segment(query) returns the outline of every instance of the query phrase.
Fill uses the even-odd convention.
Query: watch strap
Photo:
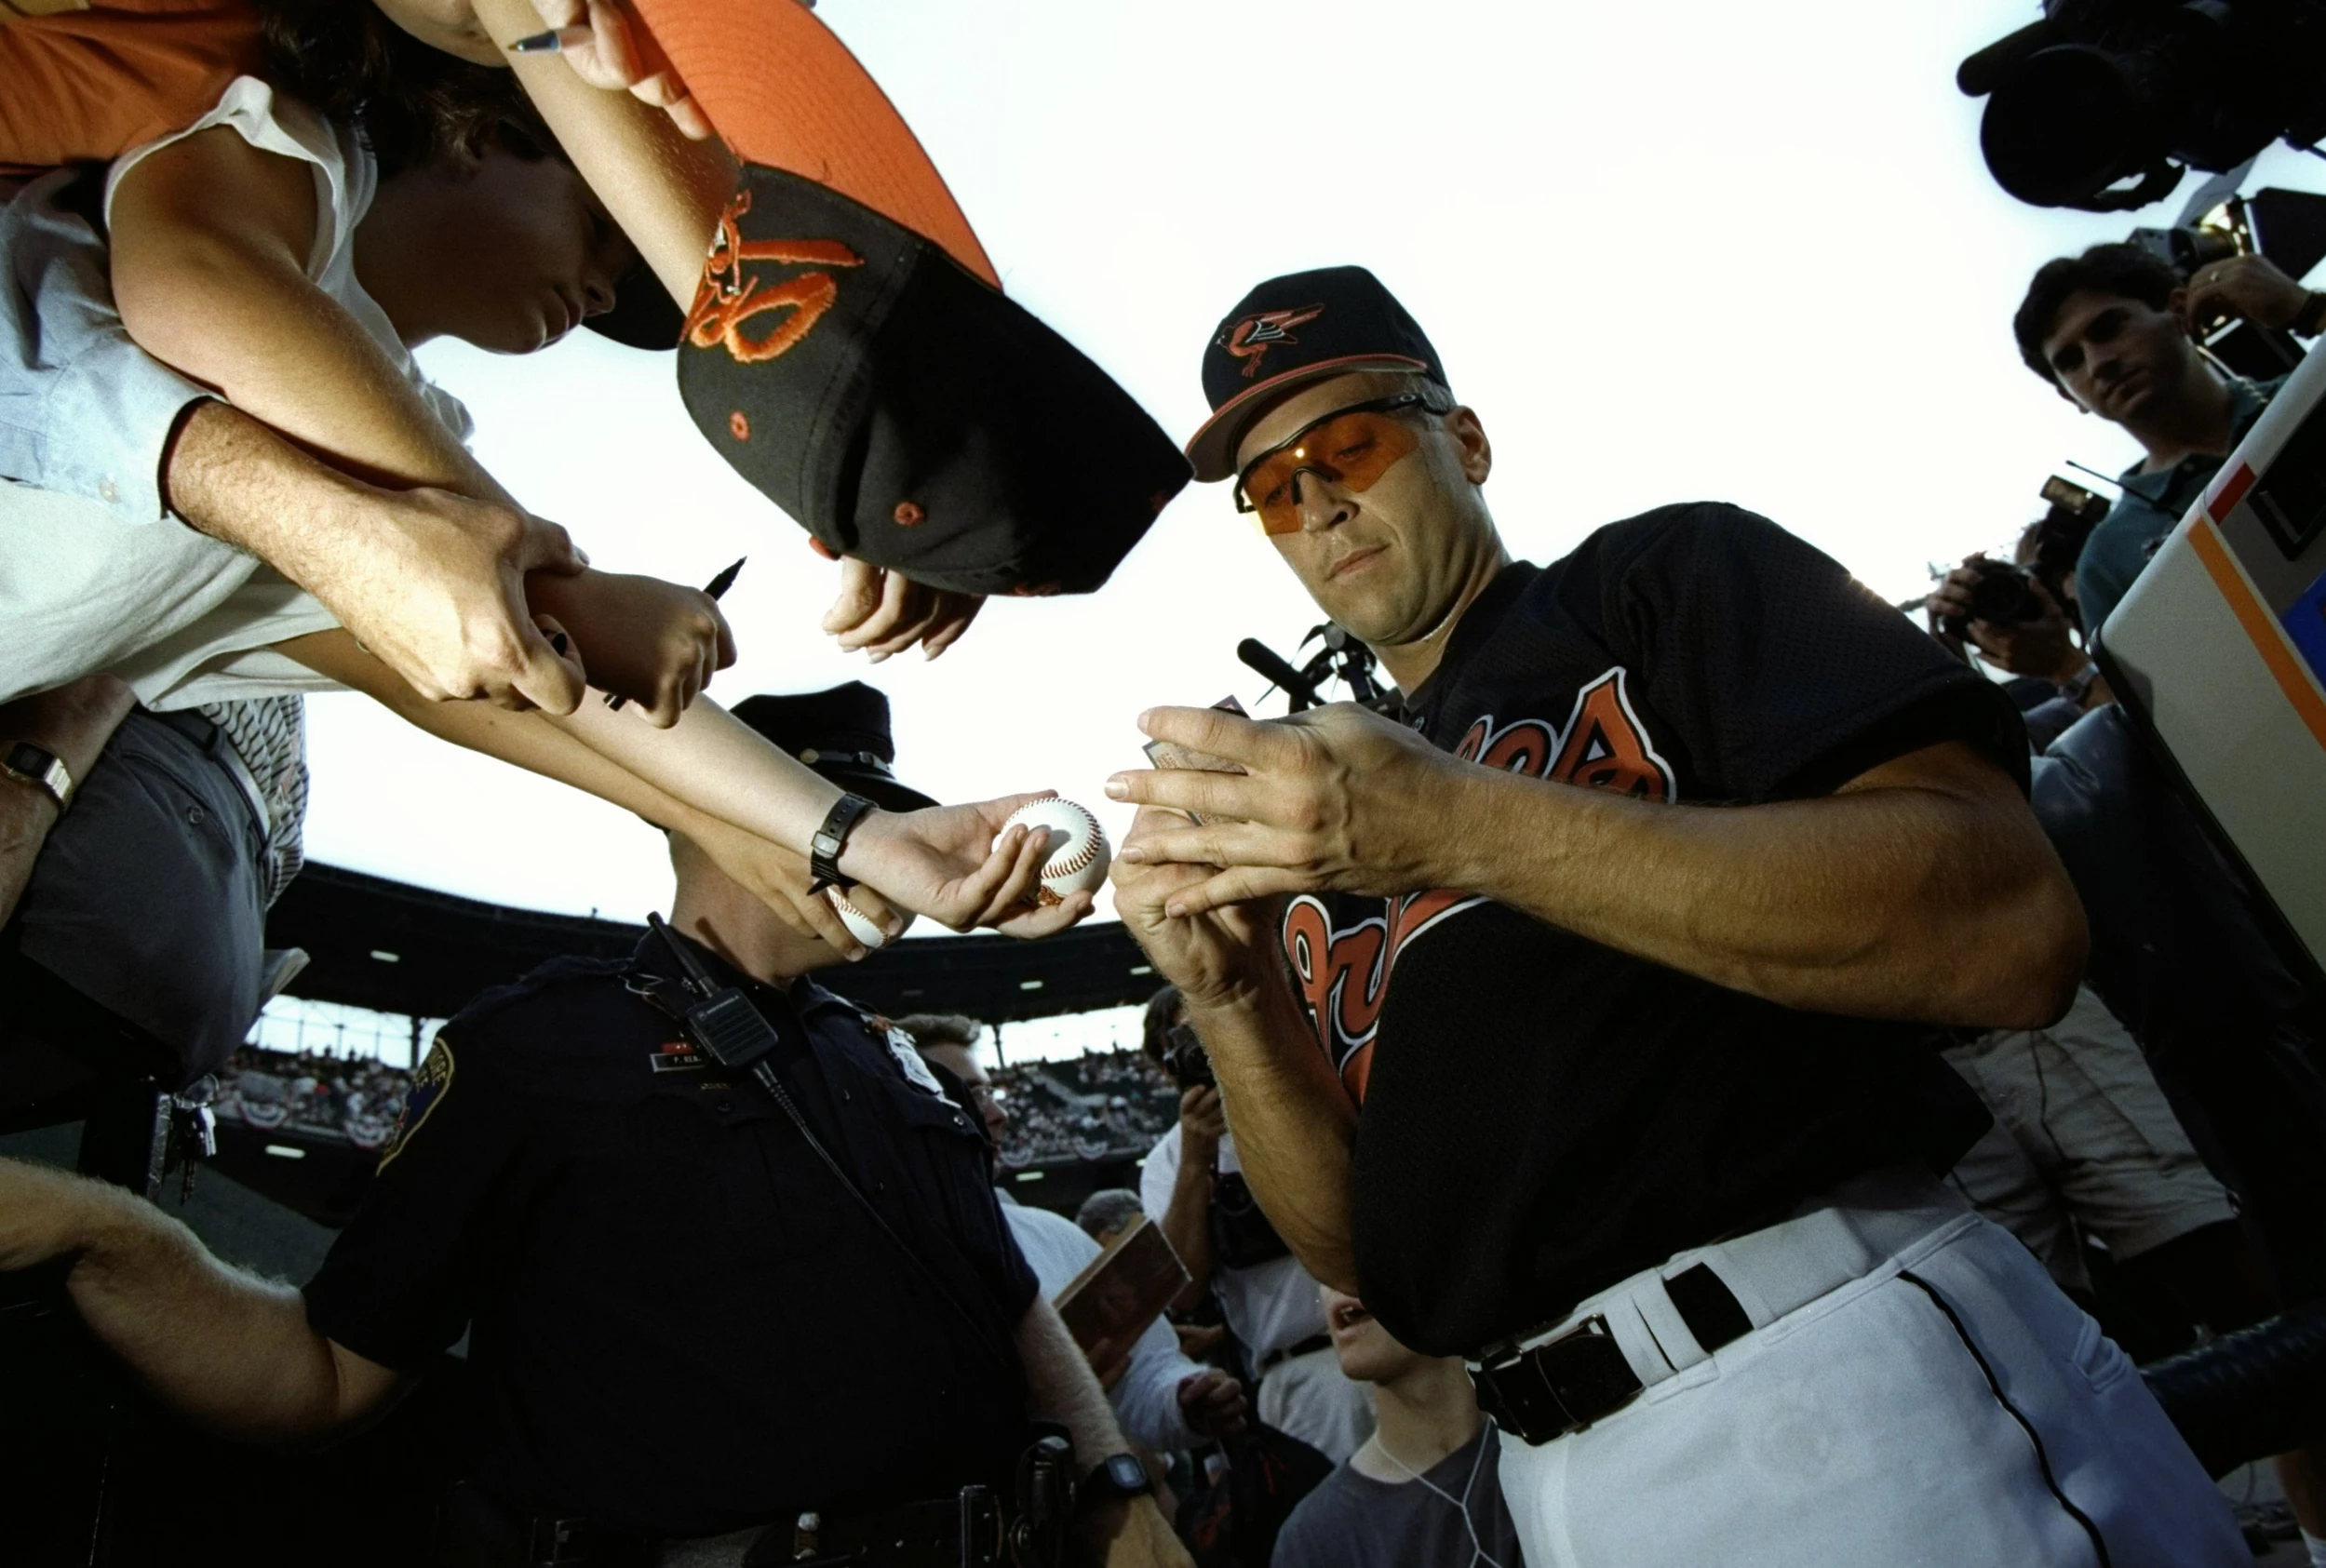
[[[811,894],[819,893],[829,888],[851,889],[856,884],[840,871],[838,862],[854,829],[874,808],[873,801],[850,792],[836,800],[812,839],[810,855],[812,877]]]
[[[0,762],[0,771],[37,787],[49,796],[62,811],[69,805],[76,784],[70,771],[62,760],[45,748],[28,741],[19,741],[10,746]]]
[[[1153,1483],[1145,1467],[1135,1454],[1124,1452],[1110,1455],[1086,1473],[1077,1486],[1076,1494],[1079,1506],[1152,1494]]]

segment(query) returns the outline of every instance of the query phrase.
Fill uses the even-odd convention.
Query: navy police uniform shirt
[[[739,984],[779,1033],[778,1069],[802,1115],[868,1199],[978,1320],[975,1330],[854,1202],[762,1087],[696,1054],[671,1015],[640,993],[659,987],[683,1008],[677,961],[651,933],[630,962],[561,958],[477,999],[439,1032],[370,1194],[305,1293],[309,1320],[321,1334],[387,1368],[418,1370],[468,1330],[481,1403],[473,1478],[514,1505],[673,1536],[719,1533],[820,1509],[842,1514],[945,1494],[969,1481],[1003,1482],[1024,1435],[1023,1377],[1013,1335],[1037,1288],[992,1196],[982,1131],[882,1023],[804,979],[786,993],[747,981],[698,947],[721,984]]]
[[[1773,1220],[1812,1194],[1869,1168],[1917,1159],[1943,1172],[1987,1124],[1984,1110],[1912,1027],[1793,1011],[1611,949],[1461,890],[1426,890],[1389,900],[1299,897],[1286,905],[1282,936],[1304,1007],[1360,1103],[1351,1218],[1365,1302],[1398,1339],[1429,1355],[1470,1354],[1556,1320],[1585,1296],[1685,1249]],[[1671,507],[1602,529],[1556,564],[1512,564],[1467,610],[1434,676],[1407,698],[1411,719],[1434,745],[1492,767],[1658,803],[1713,807],[1820,796],[1881,762],[1943,740],[1967,741],[2025,783],[2026,743],[2011,703],[1822,555],[1757,516],[1710,503]]]

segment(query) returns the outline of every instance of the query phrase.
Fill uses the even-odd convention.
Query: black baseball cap
[[[1157,423],[1095,363],[933,241],[835,190],[785,169],[748,165],[721,221],[679,352],[679,388],[700,430],[739,473],[800,523],[827,554],[853,556],[937,587],[976,594],[1086,592],[1098,588],[1190,476],[1187,462]]]
[[[1213,413],[1189,442],[1185,452],[1199,481],[1211,482],[1233,477],[1235,453],[1245,429],[1284,394],[1311,382],[1359,370],[1411,370],[1450,388],[1436,352],[1412,316],[1373,274],[1361,266],[1348,265],[1282,275],[1257,286],[1221,320],[1203,355],[1202,381]]]
[[[1174,443],[1106,372],[1002,292],[998,274],[928,154],[877,83],[815,13],[798,0],[634,0],[633,9],[742,168],[741,180],[719,225],[678,352],[680,393],[703,433],[743,476],[806,528],[823,553],[854,556],[934,586],[983,594],[1091,591],[1102,583],[1190,476]]]
[[[894,771],[894,750],[888,701],[882,692],[861,682],[852,681],[825,690],[789,695],[762,694],[745,699],[731,710],[735,717],[819,774],[886,810],[908,811],[934,806],[937,802],[898,782]]]
[[[585,326],[612,341],[643,350],[665,351],[676,348],[683,328],[684,315],[650,267],[641,261],[616,286],[614,302],[608,311],[585,318]]]

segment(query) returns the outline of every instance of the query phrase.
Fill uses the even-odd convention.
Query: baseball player
[[[2008,703],[1819,553],[1764,519],[1718,503],[1669,506],[1601,529],[1551,565],[1511,561],[1483,497],[1493,449],[1418,325],[1370,273],[1346,266],[1264,282],[1221,323],[1203,359],[1212,417],[1189,446],[1200,479],[1225,480],[1322,610],[1373,648],[1405,696],[1407,725],[1345,704],[1265,724],[1202,708],[1153,709],[1146,731],[1245,770],[1126,772],[1109,790],[1145,808],[1119,855],[1117,905],[1161,973],[1180,985],[1221,1080],[1249,1179],[1278,1227],[1319,1280],[1361,1294],[1390,1333],[1425,1354],[1464,1356],[1503,1441],[1500,1478],[1529,1564],[2221,1565],[2249,1561],[2227,1508],[2124,1358],[2014,1240],[1972,1213],[1938,1180],[1986,1118],[1925,1044],[1918,1023],[2033,1027],[2065,1010],[2084,958],[2080,907],[2023,801],[2025,744]]]

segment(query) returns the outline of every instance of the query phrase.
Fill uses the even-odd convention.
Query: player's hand
[[[930,587],[893,571],[849,557],[841,558],[841,591],[821,623],[825,632],[836,636],[843,651],[867,650],[876,664],[921,641],[926,658],[935,659],[964,634],[985,602],[983,597]]]
[[[2309,302],[2310,293],[2263,255],[2236,255],[2198,268],[2185,290],[2184,318],[2193,329],[2201,330],[2224,319],[2237,318],[2268,329],[2289,329]]]
[[[958,931],[987,926],[1011,936],[1032,940],[1069,928],[1093,910],[1092,894],[1079,891],[1047,906],[1038,902],[1040,869],[1049,851],[1049,837],[1006,821],[1020,807],[1049,796],[1045,792],[908,812],[876,811],[862,821],[850,838],[840,863],[843,872],[879,891],[893,906],[929,917]]]
[[[1201,880],[1175,888],[1163,912],[1174,917],[1199,914],[1244,901],[1297,892],[1338,891],[1383,895],[1435,886],[1438,839],[1450,826],[1445,794],[1466,764],[1439,752],[1415,731],[1353,704],[1338,704],[1266,723],[1211,708],[1159,707],[1140,716],[1145,733],[1241,764],[1242,774],[1191,770],[1136,770],[1116,774],[1106,786],[1110,798],[1204,815],[1203,824],[1152,822],[1126,840],[1116,864],[1217,867]]]
[[[560,52],[578,76],[590,85],[607,90],[625,90],[648,103],[665,110],[684,137],[699,141],[712,136],[714,127],[646,29],[637,24],[618,0],[533,0],[545,27],[558,34]]]
[[[1176,1393],[1183,1419],[1192,1431],[1213,1438],[1233,1437],[1244,1430],[1249,1405],[1242,1382],[1222,1370],[1214,1369],[1182,1379]]]
[[[550,613],[569,634],[595,688],[625,698],[646,721],[659,728],[671,728],[717,670],[732,664],[736,654],[732,634],[715,602],[699,590],[650,577],[589,570],[571,577],[550,579],[531,586],[534,611]]]
[[[1973,594],[1980,580],[1989,570],[2009,570],[1986,556],[1972,556],[1951,572],[1925,602],[1934,624],[1949,617],[1968,621],[1967,638],[1993,663],[2011,674],[2064,682],[2080,670],[2088,656],[2074,643],[2070,619],[2039,578],[2027,580],[2031,593],[2043,609],[2037,620],[2016,623],[1998,623],[1971,618]]]
[[[1186,826],[1185,817],[1152,807],[1140,811],[1110,868],[1114,905],[1127,931],[1142,948],[1160,978],[1178,987],[1192,1008],[1228,1007],[1256,996],[1277,976],[1277,960],[1270,945],[1273,911],[1270,905],[1221,906],[1189,918],[1173,918],[1166,913],[1171,903],[1220,874],[1217,866],[1178,864],[1146,864],[1127,859],[1127,851],[1151,836]]]
[[[701,848],[723,872],[760,899],[789,928],[804,936],[818,938],[852,962],[863,958],[869,950],[851,932],[826,893],[809,891],[813,877],[807,858],[797,852],[718,819],[697,814],[685,821],[679,829]],[[850,902],[895,937],[906,922],[872,889],[861,887],[849,892]]]
[[[335,614],[353,637],[430,701],[483,699],[502,707],[571,714],[582,700],[585,680],[579,662],[553,651],[529,610],[529,593],[585,570],[587,561],[561,527],[504,503],[476,500],[437,489],[419,489],[367,494],[362,529],[334,533],[331,549],[286,570]]]

